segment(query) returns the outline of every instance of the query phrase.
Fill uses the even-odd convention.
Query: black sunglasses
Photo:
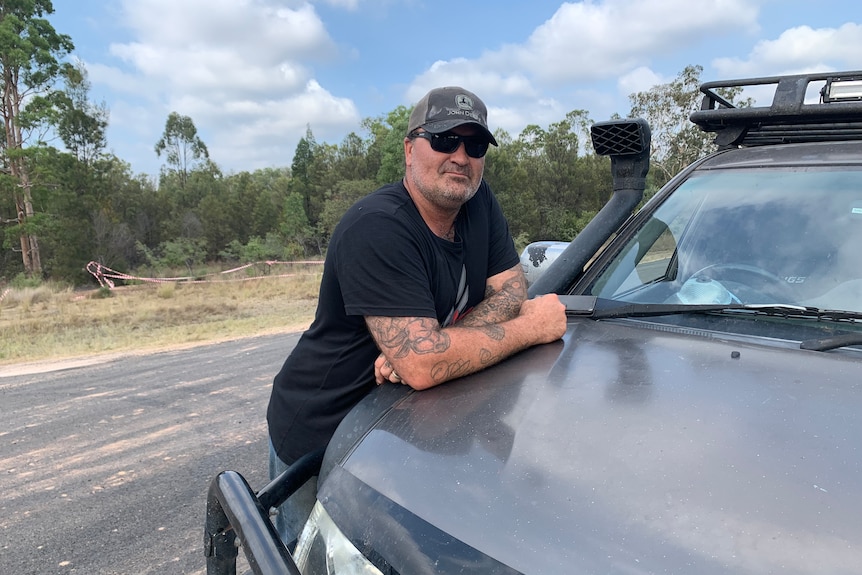
[[[487,152],[489,145],[487,138],[480,136],[463,136],[450,132],[446,132],[439,134],[434,134],[427,132],[414,132],[410,138],[423,138],[429,141],[432,150],[441,153],[450,154],[455,152],[463,141],[467,155],[473,158],[483,158]]]

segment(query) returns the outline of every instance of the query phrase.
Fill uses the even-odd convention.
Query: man
[[[487,126],[487,108],[475,94],[457,86],[434,89],[421,99],[411,114],[404,143],[406,173],[402,182],[386,185],[352,205],[335,229],[326,255],[316,317],[276,376],[267,414],[271,444],[271,474],[273,478],[304,454],[325,446],[345,414],[377,384],[400,383],[421,390],[488,367],[520,350],[559,339],[565,331],[565,308],[555,294],[527,300],[526,281],[503,213],[487,184],[482,180],[485,152],[496,141]],[[314,502],[316,483],[309,482],[282,507],[276,522],[283,539],[290,545],[294,541]]]

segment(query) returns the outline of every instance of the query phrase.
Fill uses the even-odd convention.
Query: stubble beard
[[[408,174],[413,184],[422,196],[431,203],[443,209],[456,210],[473,197],[477,191],[481,176],[477,179],[471,171],[459,170],[463,174],[468,176],[468,180],[464,182],[447,177],[444,173],[435,173],[433,179],[414,167],[410,165]]]

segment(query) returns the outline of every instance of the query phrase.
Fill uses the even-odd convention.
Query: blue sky
[[[491,129],[502,128],[515,137],[528,123],[546,127],[572,110],[585,109],[596,122],[630,110],[628,95],[671,80],[688,64],[703,66],[703,81],[817,71],[862,70],[862,2],[855,0],[602,0],[563,2],[546,0],[463,2],[429,0],[54,0],[55,13],[48,17],[57,31],[71,36],[76,48],[72,56],[85,63],[91,84],[91,99],[109,109],[108,150],[129,163],[134,173],[156,175],[164,162],[153,151],[171,111],[191,117],[213,160],[226,173],[289,165],[297,143],[309,126],[318,142],[337,144],[351,131],[364,135],[360,123],[363,118],[383,116],[399,105],[411,106],[431,87],[456,84],[476,92],[488,104]]]

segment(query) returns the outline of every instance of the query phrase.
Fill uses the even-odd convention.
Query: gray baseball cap
[[[488,139],[491,144],[498,145],[487,125],[487,108],[480,98],[473,93],[463,88],[454,86],[431,89],[416,105],[411,114],[408,125],[408,135],[420,127],[431,133],[442,133],[462,124],[473,124],[479,127],[481,131]]]

